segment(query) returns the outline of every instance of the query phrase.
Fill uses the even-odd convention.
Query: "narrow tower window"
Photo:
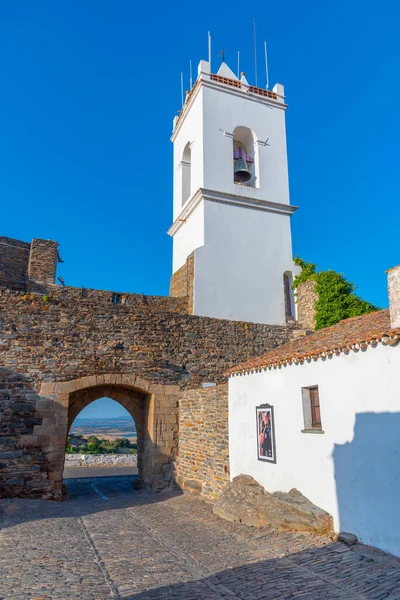
[[[289,321],[295,318],[293,307],[294,300],[293,296],[292,283],[292,274],[289,272],[285,272],[283,276],[284,290],[285,311],[286,321]]]
[[[182,177],[182,205],[189,199],[191,192],[191,148],[190,143],[187,143],[184,150],[181,163]]]

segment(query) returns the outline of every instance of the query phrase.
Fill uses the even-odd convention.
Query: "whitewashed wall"
[[[194,249],[201,247],[204,243],[204,201],[202,200],[196,207],[191,214],[189,219],[183,224],[175,234],[173,238],[173,273],[175,273],[181,266],[185,264],[187,257],[192,253]]]
[[[267,105],[258,98],[250,98],[245,92],[233,93],[229,87],[221,85],[217,89],[203,88],[203,139],[204,163],[203,185],[207,189],[285,204],[289,204],[288,170],[287,159],[285,119],[284,106]],[[239,125],[252,130],[257,140],[263,144],[269,138],[268,145],[257,145],[260,179],[258,188],[236,185],[233,180],[233,140],[223,133],[232,134]]]
[[[242,473],[251,475],[270,492],[278,490],[288,491],[294,486],[312,501],[333,515],[336,530],[355,533],[364,543],[373,545],[400,556],[400,345],[393,347],[379,345],[375,348],[333,357],[254,374],[232,377],[229,382],[229,415],[230,465],[232,478]],[[255,407],[264,403],[274,405],[277,465],[257,460],[257,440]],[[301,388],[318,384],[319,390],[323,434],[301,433],[304,427]]]
[[[190,185],[191,189],[189,198],[201,187],[203,187],[203,162],[204,158],[203,141],[203,91],[201,88],[190,110],[185,117],[180,127],[179,133],[174,140],[174,154],[173,158],[174,172],[174,189],[173,212],[173,221],[180,215],[182,208],[182,167],[180,166],[185,148],[189,142],[191,145],[191,180]]]
[[[288,216],[211,202],[205,202],[204,211],[204,245],[195,251],[195,280],[194,311],[197,315],[274,324],[285,324],[285,310],[283,276],[284,272],[293,268],[290,221]]]

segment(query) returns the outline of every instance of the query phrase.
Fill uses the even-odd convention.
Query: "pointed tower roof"
[[[243,84],[248,85],[249,85],[248,81],[247,80],[244,71],[243,73],[242,71],[240,80]]]
[[[218,76],[225,77],[231,79],[238,80],[237,76],[234,73],[225,62],[223,62],[220,67],[217,73]]]

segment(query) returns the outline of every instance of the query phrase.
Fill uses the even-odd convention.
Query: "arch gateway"
[[[178,422],[179,386],[154,384],[133,375],[104,374],[88,376],[61,383],[43,383],[40,390],[41,408],[37,410],[37,416],[48,415],[42,417],[42,424],[35,426],[35,435],[41,438],[41,443],[49,448],[49,478],[53,483],[54,491],[59,489],[63,476],[66,438],[73,422],[81,410],[97,399],[104,397],[111,398],[125,407],[135,421],[137,432],[138,456],[138,469],[140,481],[156,490],[162,489],[170,484],[178,447]]]

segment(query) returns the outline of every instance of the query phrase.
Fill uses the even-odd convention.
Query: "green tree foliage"
[[[96,436],[88,436],[87,440],[89,444],[92,444],[99,445],[100,441]]]
[[[85,453],[90,454],[95,454],[102,453],[101,450],[100,445],[95,443],[89,443],[88,445]]]
[[[68,437],[67,440],[66,448],[65,450],[66,454],[72,454],[77,453],[77,448],[70,443],[71,441],[71,437]]]
[[[341,320],[351,317],[353,317],[379,310],[379,308],[362,299],[354,293],[356,288],[354,284],[350,282],[342,275],[332,270],[317,272],[315,263],[307,263],[300,258],[295,257],[294,262],[302,268],[301,273],[294,278],[293,289],[294,289],[304,282],[310,280],[316,281],[316,286],[315,290],[318,295],[318,299],[315,304],[316,316],[316,330],[321,329],[335,324]]]
[[[116,448],[130,448],[131,444],[128,438],[117,438],[114,443]]]
[[[114,440],[100,439],[95,436],[89,436],[85,438],[81,436],[74,436],[74,441],[71,436],[67,439],[66,449],[66,453],[95,454],[112,454],[119,453],[121,450],[137,452],[137,443],[132,444],[128,438],[118,438]],[[70,442],[80,443],[78,448]]]

